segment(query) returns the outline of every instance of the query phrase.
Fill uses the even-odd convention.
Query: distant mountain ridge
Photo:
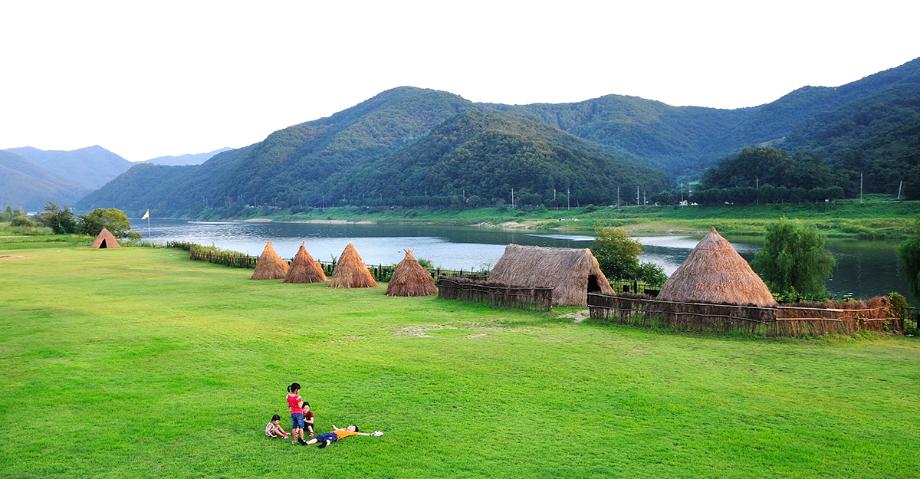
[[[201,164],[220,153],[231,150],[231,148],[224,147],[219,149],[208,152],[170,156],[161,156],[142,161],[137,163],[153,164],[168,166],[178,166],[197,165]]]
[[[66,177],[74,183],[92,189],[96,189],[107,183],[134,165],[120,156],[98,145],[68,151],[54,150],[43,150],[32,147],[13,148],[6,150],[28,160],[33,163],[47,170]]]
[[[200,166],[180,167],[138,165],[80,202],[80,207],[115,206],[137,211],[153,206],[171,214],[193,214],[216,207],[229,214],[249,206],[281,208],[350,204],[359,205],[399,204],[440,205],[473,195],[491,202],[508,197],[511,186],[542,198],[568,188],[576,201],[612,202],[617,186],[646,189],[664,188],[661,177],[698,177],[706,168],[747,146],[768,143],[792,150],[818,149],[829,155],[828,162],[843,166],[858,148],[871,147],[874,155],[888,155],[893,145],[901,145],[893,176],[908,177],[918,168],[913,122],[920,119],[920,110],[913,105],[920,96],[920,58],[840,87],[804,87],[763,106],[730,110],[696,107],[677,107],[635,97],[612,95],[576,103],[519,105],[477,104],[447,92],[407,87],[394,88],[336,114],[273,132],[262,142],[219,154]],[[849,112],[859,112],[869,130],[841,130],[833,125],[851,118]],[[503,175],[509,181],[494,180],[508,170],[529,171],[538,177]],[[603,182],[582,172],[592,162]],[[880,158],[862,158],[856,163],[874,165]],[[822,139],[837,136],[832,146],[822,144]],[[890,188],[890,180],[878,181],[878,188]],[[899,105],[894,117],[886,105]]]
[[[78,184],[58,174],[36,164],[12,152],[0,150],[0,203],[3,207],[10,206],[28,211],[39,211],[47,201],[53,201],[63,206],[72,206],[92,189]]]

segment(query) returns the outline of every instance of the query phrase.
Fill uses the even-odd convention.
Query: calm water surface
[[[492,267],[504,251],[504,246],[511,243],[555,247],[591,247],[593,236],[553,232],[505,231],[472,227],[432,225],[370,224],[342,224],[223,222],[197,222],[161,219],[152,222],[149,240],[160,243],[171,240],[189,241],[259,255],[266,240],[271,240],[280,255],[291,258],[301,241],[306,241],[307,248],[316,259],[327,260],[339,255],[348,242],[353,242],[367,264],[394,264],[402,258],[404,249],[412,248],[417,257],[430,259],[434,265],[450,269],[474,270]],[[897,243],[848,240],[831,240],[827,246],[838,261],[832,278],[828,282],[828,289],[835,294],[851,293],[862,297],[897,291],[907,295],[907,284],[898,272]],[[669,275],[682,263],[699,239],[681,236],[636,237],[644,246],[643,260],[659,264]],[[740,254],[750,260],[762,243],[762,237],[729,237]],[[146,225],[139,222],[134,226],[147,237]],[[908,296],[913,304],[920,303],[916,297]]]

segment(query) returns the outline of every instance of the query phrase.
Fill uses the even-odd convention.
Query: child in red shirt
[[[302,406],[304,417],[304,422],[305,428],[308,434],[311,438],[315,436],[314,427],[314,414],[312,411],[308,402],[303,402]]]
[[[288,393],[286,398],[291,414],[291,429],[292,444],[306,444],[303,437],[304,429],[304,412],[302,408],[304,403],[300,395],[301,386],[295,382],[288,387]]]

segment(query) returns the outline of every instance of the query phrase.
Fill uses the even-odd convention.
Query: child
[[[384,434],[378,430],[372,433],[364,433],[360,432],[359,428],[356,424],[352,424],[341,430],[334,425],[332,425],[332,432],[322,434],[306,442],[305,445],[318,444],[318,448],[324,448],[333,443],[350,436],[373,436],[378,437]]]
[[[303,402],[302,408],[304,412],[304,420],[305,428],[311,438],[315,436],[314,427],[314,414],[312,411],[308,402]]]
[[[285,432],[280,425],[280,415],[274,414],[271,419],[265,426],[265,433],[268,437],[273,438],[288,438],[289,433]]]
[[[299,393],[301,388],[300,384],[295,382],[288,387],[288,394],[286,398],[291,414],[291,428],[292,444],[305,444],[303,437],[304,421],[304,416],[302,407],[303,401]]]

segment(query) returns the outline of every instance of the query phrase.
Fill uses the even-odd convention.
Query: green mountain
[[[350,204],[381,205],[389,204],[447,206],[464,200],[469,196],[477,197],[476,203],[491,202],[493,197],[509,202],[512,187],[518,192],[516,198],[527,204],[551,203],[554,189],[562,195],[570,188],[574,200],[583,203],[599,202],[609,199],[609,190],[617,185],[633,188],[637,185],[657,192],[667,184],[663,174],[623,154],[576,137],[539,121],[513,114],[486,110],[468,110],[452,117],[412,144],[389,155],[350,171],[348,176],[327,182],[328,192]]]
[[[114,206],[136,211],[155,207],[168,214],[194,214],[208,208],[220,208],[231,214],[249,205],[280,208],[351,204],[359,205],[452,204],[472,196],[486,203],[509,198],[512,186],[532,201],[552,195],[553,188],[570,187],[578,202],[613,202],[616,184],[641,183],[652,193],[664,186],[661,172],[672,180],[679,177],[699,178],[707,168],[751,145],[771,144],[792,153],[791,162],[818,157],[840,173],[835,185],[852,194],[854,172],[860,168],[868,178],[866,191],[892,191],[892,184],[903,178],[908,189],[920,181],[916,176],[920,63],[920,59],[840,87],[805,87],[762,106],[730,110],[694,107],[675,107],[642,98],[612,95],[577,103],[520,105],[476,104],[450,93],[407,87],[392,89],[332,116],[279,130],[261,142],[217,155],[198,167],[137,166],[82,200],[79,207]]]
[[[97,145],[69,151],[49,150],[42,150],[31,147],[12,148],[7,150],[53,173],[63,177],[85,188],[96,189],[107,183],[132,167],[132,163],[112,152]]]
[[[92,189],[80,185],[9,151],[0,150],[0,203],[1,207],[10,206],[28,211],[40,211],[47,201],[53,201],[64,207],[73,205]]]

